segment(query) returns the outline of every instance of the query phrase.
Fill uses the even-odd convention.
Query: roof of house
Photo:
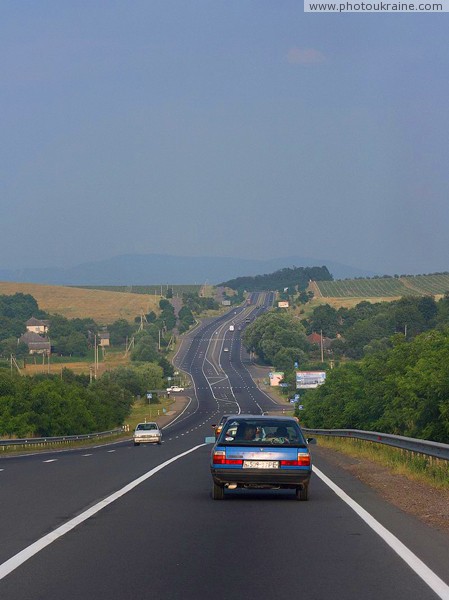
[[[44,326],[48,327],[49,325],[49,321],[47,320],[41,320],[34,318],[36,317],[31,317],[26,323],[27,326]]]
[[[19,338],[19,342],[26,343],[30,349],[51,349],[51,342],[47,339],[34,332],[26,332]]]
[[[324,348],[328,348],[331,346],[332,340],[332,339],[321,335],[315,332],[314,332],[306,337],[311,344],[315,344],[319,345],[321,344],[321,340],[322,338],[323,346]]]
[[[320,344],[321,342],[321,335],[315,332],[314,332],[307,336],[308,341],[313,344]]]

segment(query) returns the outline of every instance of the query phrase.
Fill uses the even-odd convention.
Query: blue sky
[[[327,259],[382,273],[419,273],[449,270],[449,110],[449,59],[448,14],[304,14],[302,3],[285,0],[159,0],[76,0],[32,1],[3,0],[0,6],[0,199],[2,214],[0,229],[0,267],[65,266],[126,253],[151,253],[258,258],[298,255]]]

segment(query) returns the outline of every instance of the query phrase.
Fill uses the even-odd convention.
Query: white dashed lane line
[[[113,453],[117,450],[110,450],[106,451],[109,453]]]
[[[91,452],[90,454],[85,454],[81,456],[86,457],[92,456]]]
[[[49,463],[57,461],[59,459],[51,459],[43,461],[45,463]]]

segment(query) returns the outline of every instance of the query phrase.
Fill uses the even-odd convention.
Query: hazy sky
[[[449,270],[449,14],[304,14],[302,0],[2,0],[0,7],[0,200],[1,204],[0,267],[65,266],[126,253],[155,253],[262,258],[297,255],[324,258],[383,273],[417,273]]]

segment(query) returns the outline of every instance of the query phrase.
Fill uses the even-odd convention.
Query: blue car
[[[312,467],[308,443],[316,441],[311,438],[306,440],[297,421],[292,417],[259,416],[253,415],[238,415],[228,418],[211,452],[212,497],[217,500],[223,499],[225,490],[233,490],[237,488],[260,489],[294,489],[298,500],[304,501],[308,499],[308,490]]]

